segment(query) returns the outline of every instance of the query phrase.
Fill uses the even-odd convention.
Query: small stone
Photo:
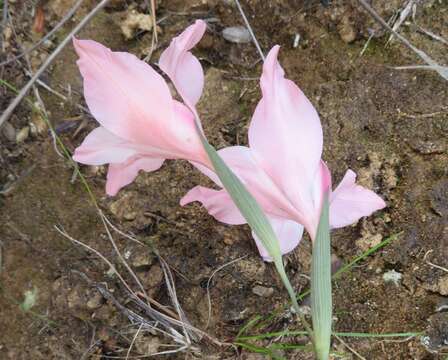
[[[434,184],[432,191],[430,193],[430,201],[431,207],[439,216],[444,217],[448,216],[448,179],[443,179]]]
[[[139,335],[135,342],[135,347],[138,352],[139,353],[148,356],[155,353],[159,352],[159,349],[162,343],[160,339],[156,337],[152,336],[146,336]]]
[[[441,295],[446,296],[448,295],[448,274],[447,276],[441,277],[438,281],[438,291]]]
[[[223,242],[227,245],[229,245],[229,246],[234,244],[234,241],[232,237],[230,236],[224,236]]]
[[[92,165],[87,167],[87,172],[89,175],[90,176],[95,176],[106,173],[104,165]]]
[[[258,296],[263,297],[270,297],[274,293],[274,289],[270,287],[265,287],[258,285],[256,285],[252,290],[253,293]]]
[[[84,300],[80,291],[78,288],[73,288],[67,295],[67,304],[69,309],[77,309],[82,308],[84,304]]]
[[[261,280],[265,271],[266,267],[265,263],[258,260],[253,259],[249,258],[250,259],[243,259],[235,263],[237,269],[242,275],[248,279],[253,279],[257,280],[257,279]]]
[[[437,313],[433,315],[428,319],[429,325],[426,331],[426,336],[422,337],[421,341],[424,346],[428,348],[432,352],[442,352],[448,349],[448,313],[444,312],[445,313]]]
[[[16,131],[13,125],[12,126],[9,122],[5,122],[2,129],[2,134],[8,141],[12,142],[16,141]]]
[[[402,278],[402,274],[392,269],[393,270],[388,271],[383,274],[383,279],[386,283],[390,282],[394,283],[395,286],[399,286],[400,282]]]
[[[339,24],[338,29],[339,34],[342,40],[346,43],[350,43],[356,40],[357,34],[357,32],[353,24],[347,15],[345,15]]]
[[[446,141],[442,140],[427,141],[420,139],[412,139],[414,140],[410,141],[410,145],[412,149],[421,154],[425,155],[438,154],[442,154],[446,152],[448,150],[446,145]]]
[[[12,29],[10,26],[6,26],[3,31],[3,45],[5,49],[9,48],[11,44],[10,43],[11,38],[13,33]]]
[[[88,300],[86,305],[88,309],[93,310],[97,309],[102,306],[103,302],[103,298],[101,294],[98,292],[97,292]]]
[[[383,236],[380,234],[372,234],[366,233],[364,236],[357,240],[356,241],[356,245],[364,252],[377,245],[381,243]]]
[[[35,136],[44,134],[47,130],[47,124],[41,115],[42,114],[37,113],[33,113],[32,117],[31,118],[31,122],[29,123],[31,131],[31,134]]]
[[[121,23],[120,27],[125,38],[129,40],[133,38],[136,31],[148,31],[152,30],[153,26],[151,15],[147,14],[139,13],[134,10],[128,13],[126,19]]]
[[[133,207],[133,197],[132,193],[124,193],[121,198],[115,201],[110,205],[109,209],[117,218],[126,220],[130,221],[135,220],[138,214],[136,210]]]
[[[230,42],[237,43],[248,43],[251,41],[251,37],[249,32],[245,27],[241,26],[236,26],[234,27],[229,27],[225,28],[222,32],[222,37],[223,35],[224,39]]]
[[[143,273],[140,273],[141,280],[143,285],[148,292],[148,295],[152,297],[156,295],[159,290],[164,278],[164,274],[162,268],[157,264],[155,264],[147,271]]]
[[[138,270],[143,269],[146,267],[150,268],[149,267],[153,264],[154,260],[154,258],[150,255],[149,251],[144,251],[140,252],[137,252],[133,258],[132,261],[132,266],[135,268],[140,269]]]
[[[16,141],[17,143],[21,143],[25,141],[29,136],[30,132],[30,130],[29,126],[24,126],[16,135]]]

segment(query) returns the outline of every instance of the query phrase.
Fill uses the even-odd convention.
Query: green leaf
[[[315,352],[319,360],[328,360],[330,349],[332,317],[331,280],[331,263],[330,240],[329,215],[329,209],[328,190],[324,195],[322,210],[316,237],[313,244],[312,264],[311,275],[311,305]]]
[[[207,141],[198,127],[198,132],[204,148],[213,166],[216,173],[227,191],[245,219],[273,260],[274,264],[291,299],[295,310],[299,313],[299,307],[297,302],[295,293],[286,274],[282,260],[282,256],[278,240],[269,221],[253,196],[248,191],[240,180],[225,163],[214,148]]]

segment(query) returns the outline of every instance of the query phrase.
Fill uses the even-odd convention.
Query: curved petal
[[[215,190],[200,186],[196,186],[187,193],[180,201],[180,205],[182,206],[195,201],[199,201],[207,210],[209,214],[219,221],[232,225],[238,225],[245,224],[246,221],[228,194],[225,190]]]
[[[162,77],[147,64],[131,54],[122,52],[114,52],[95,41],[74,39],[74,45],[79,57],[77,63],[84,80],[84,94],[90,110],[97,121],[108,130],[121,138],[142,143],[149,143],[156,147],[160,147],[167,136],[165,129],[166,124],[173,121],[173,101],[168,86]]]
[[[348,170],[341,182],[332,194],[330,200],[330,226],[333,228],[340,228],[354,223],[364,216],[368,216],[374,212],[385,207],[386,203],[376,194],[372,191],[365,188],[355,183],[356,175],[352,170]]]
[[[137,176],[139,171],[142,170],[149,172],[157,170],[163,165],[164,159],[150,158],[135,156],[120,164],[110,164],[108,170],[106,186],[106,193],[111,196],[116,195],[120,189],[129,184],[132,183]]]
[[[201,20],[197,20],[194,24],[190,26],[179,35],[172,40],[170,45],[161,55],[159,61],[159,66],[170,78],[179,93],[185,102],[193,106],[197,103],[202,93],[204,82],[204,76],[202,67],[198,59],[189,52],[200,40],[205,32],[206,28],[206,23]]]
[[[283,194],[256,162],[249,147],[239,146],[231,146],[219,150],[218,153],[224,161],[239,178],[259,203],[265,212],[276,216],[295,219],[297,217],[297,213],[290,203]],[[218,186],[223,187],[217,175],[208,168],[197,164],[193,162],[192,164],[197,167],[200,171],[214,181]]]
[[[269,221],[270,221],[274,231],[280,243],[280,249],[282,255],[286,254],[294,250],[298,245],[302,237],[304,229],[303,226],[294,221],[280,218],[273,217],[269,217]],[[261,255],[265,261],[272,261],[272,259],[255,234],[252,232],[255,241],[258,249]]]
[[[120,163],[124,162],[129,158],[137,154],[137,150],[132,148],[132,146],[128,141],[118,137],[103,127],[100,126],[89,133],[80,146],[76,148],[73,157],[74,161],[90,165],[100,165],[110,163]]]
[[[301,222],[313,211],[313,199],[312,188],[315,175],[319,168],[322,151],[323,136],[319,117],[315,109],[299,88],[291,81],[284,78],[284,72],[277,60],[279,46],[274,46],[266,58],[260,82],[263,95],[255,110],[249,129],[249,144],[257,161],[298,210],[303,218]]]

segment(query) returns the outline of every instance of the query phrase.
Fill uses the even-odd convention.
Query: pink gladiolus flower
[[[188,107],[172,98],[166,81],[149,65],[129,53],[113,52],[99,43],[88,40],[74,40],[74,46],[79,56],[78,65],[84,81],[84,94],[89,109],[100,125],[87,136],[83,142],[75,151],[74,160],[81,163],[93,165],[109,164],[107,177],[106,192],[110,195],[115,195],[120,189],[133,181],[140,170],[153,171],[161,167],[165,159],[185,159],[208,167],[209,161],[198,136],[195,125],[195,116],[189,108],[194,107],[202,94],[204,76],[200,62],[188,51],[202,38],[207,24],[199,20],[176,38],[160,57],[160,66],[172,80]]]
[[[386,206],[384,201],[373,192],[355,183],[356,175],[349,169],[338,187],[331,193],[331,175],[322,158],[323,135],[319,117],[315,109],[299,88],[291,81],[284,78],[284,72],[277,60],[279,46],[275,46],[266,57],[260,82],[263,97],[255,109],[249,130],[249,147],[235,146],[222,149],[218,153],[246,186],[262,207],[270,220],[279,240],[282,254],[292,251],[300,242],[304,226],[313,240],[316,234],[324,192],[330,190],[330,224],[333,229],[354,223],[360,218]],[[181,206],[197,200],[218,220],[228,224],[242,224],[246,222],[226,191],[209,189],[201,186],[196,186],[187,193],[181,201]],[[212,179],[218,186],[222,186],[215,173],[202,166],[198,166],[199,170]],[[269,255],[254,234],[258,249],[265,260],[269,260]]]

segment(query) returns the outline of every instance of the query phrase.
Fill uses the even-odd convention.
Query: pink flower
[[[202,37],[207,25],[199,20],[176,38],[160,57],[160,66],[171,78],[186,102],[188,106],[174,100],[164,79],[149,65],[129,53],[113,52],[99,43],[88,40],[74,40],[74,46],[79,56],[78,65],[84,81],[84,93],[87,104],[92,114],[101,125],[92,131],[75,151],[74,160],[81,163],[93,165],[109,164],[106,191],[109,195],[115,195],[120,189],[133,181],[140,170],[153,171],[161,167],[165,159],[184,159],[208,166],[209,161],[197,134],[194,115],[188,107],[193,107],[201,96],[203,85],[203,72],[200,63],[189,51]],[[182,72],[175,69],[182,68]]]
[[[260,82],[262,93],[262,98],[255,110],[249,129],[249,147],[235,146],[222,149],[219,153],[226,163],[243,182],[262,207],[270,220],[279,240],[282,254],[292,251],[300,242],[304,226],[313,240],[316,234],[324,192],[331,188],[331,174],[322,159],[323,134],[318,114],[310,102],[293,82],[284,78],[284,72],[277,60],[279,46],[275,46],[266,57]],[[373,192],[355,183],[356,174],[349,169],[340,184],[330,195],[330,224],[334,229],[354,223],[360,218],[384,207],[384,201]],[[187,193],[181,201],[181,206],[197,200],[218,220],[228,224],[242,224],[247,223],[225,190],[214,190],[197,185]],[[198,165],[199,169],[219,186],[223,187],[216,175],[205,167]],[[269,255],[254,234],[259,251],[265,260],[269,260]]]

